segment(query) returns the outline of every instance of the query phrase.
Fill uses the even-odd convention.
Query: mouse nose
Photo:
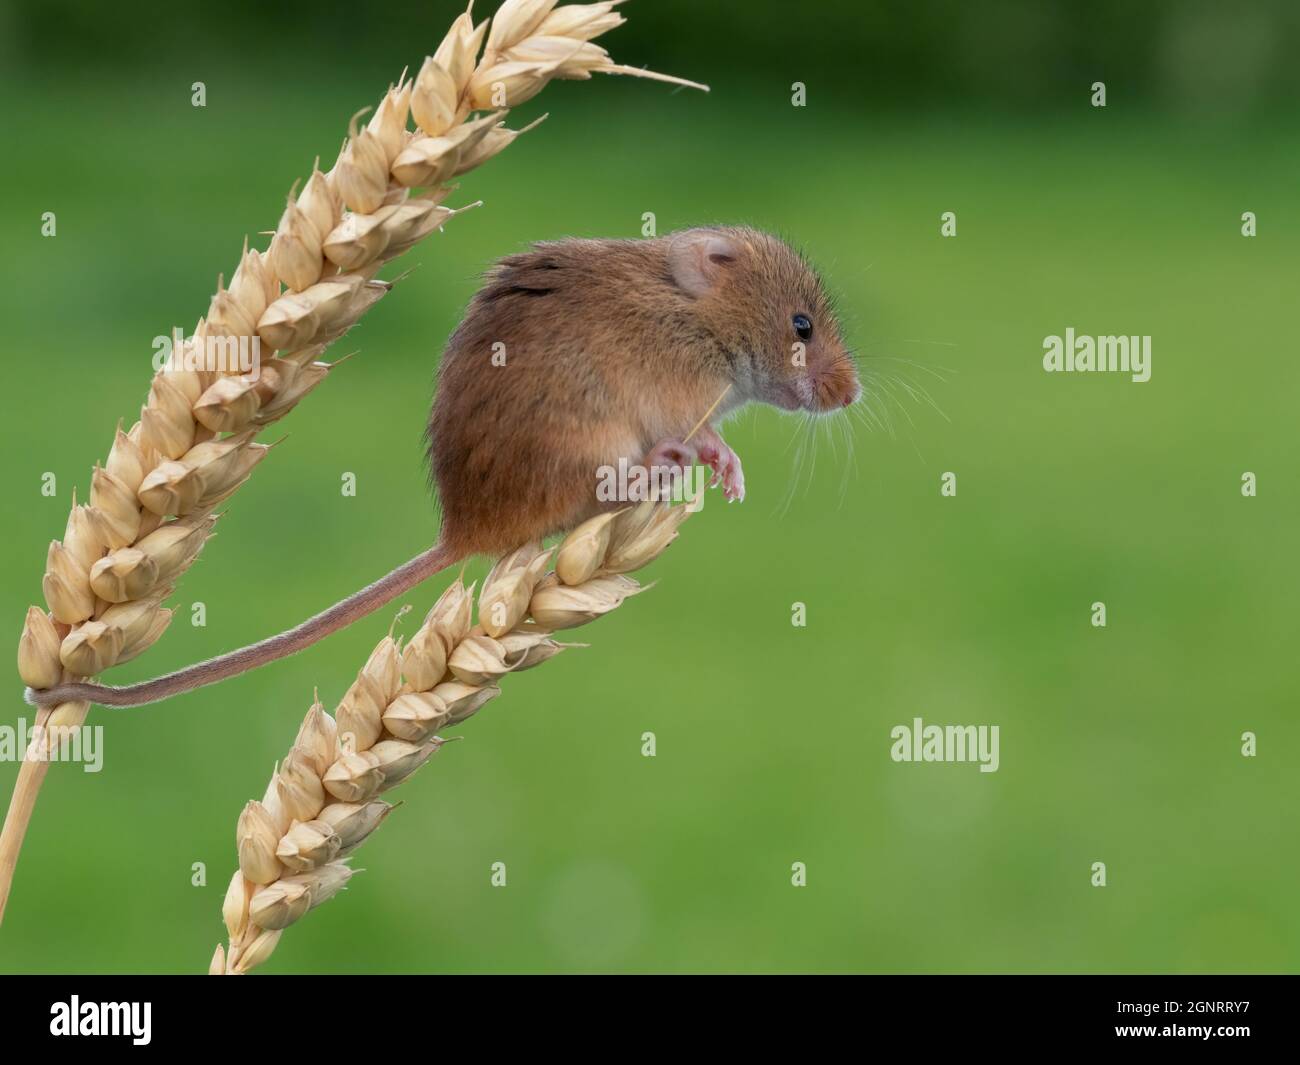
[[[851,406],[859,399],[862,390],[860,382],[852,375],[835,371],[831,371],[813,379],[813,396],[807,406],[810,410],[826,413]]]

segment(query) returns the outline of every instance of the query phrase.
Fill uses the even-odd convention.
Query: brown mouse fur
[[[855,365],[843,345],[833,308],[815,272],[783,241],[752,228],[719,227],[691,230],[645,241],[572,239],[542,244],[495,264],[450,340],[439,369],[437,393],[428,428],[430,466],[444,512],[439,543],[367,587],[287,632],[154,680],[120,688],[77,682],[27,694],[42,705],[80,698],[111,706],[141,705],[210,684],[297,652],[389,602],[432,574],[474,554],[498,555],[576,525],[599,509],[596,490],[599,467],[630,463],[677,465],[697,459],[713,468],[728,498],[744,498],[740,462],[711,423],[751,401],[791,410],[832,411],[855,401],[860,392]],[[504,364],[494,365],[493,352],[504,352]]]

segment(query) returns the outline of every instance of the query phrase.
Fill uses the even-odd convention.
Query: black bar
[[[827,1039],[850,1039],[862,1049],[897,1045],[927,1054],[935,1049],[1049,1051],[1132,1046],[1144,1053],[1206,1047],[1216,1054],[1293,1049],[1296,977],[1234,976],[679,976],[671,986],[646,987],[653,976],[593,980],[581,975],[542,981],[526,977],[410,976],[390,977],[299,977],[53,976],[5,978],[0,988],[7,1048],[57,1049],[60,1043],[92,1050],[107,1043],[129,1052],[228,1052],[239,1046],[280,1058],[297,1046],[335,1053],[350,1046],[375,1056],[404,1046],[416,1051],[432,1035],[494,1044],[501,1033],[519,1034],[543,1044],[600,1047],[621,1057],[606,1040],[623,1031],[621,1046],[645,1041],[681,1048],[686,1033],[699,1033],[699,1046],[759,1043],[815,1046]],[[77,1006],[76,1033],[116,1024],[120,1034],[66,1034]]]

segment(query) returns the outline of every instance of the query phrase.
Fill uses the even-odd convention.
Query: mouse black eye
[[[794,315],[792,321],[795,331],[800,340],[806,341],[811,339],[813,328],[812,321],[805,315],[800,313]]]

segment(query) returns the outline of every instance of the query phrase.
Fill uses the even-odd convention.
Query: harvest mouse
[[[431,575],[475,554],[497,555],[573,527],[602,509],[596,493],[597,471],[623,461],[648,467],[680,467],[696,461],[710,468],[727,499],[744,498],[741,461],[719,434],[715,423],[747,403],[760,402],[789,411],[831,413],[855,402],[862,389],[821,279],[797,252],[770,234],[744,227],[694,228],[649,240],[571,239],[542,243],[492,266],[443,354],[428,432],[430,468],[444,514],[437,544],[386,576],[288,632],[157,679],[119,688],[73,682],[31,694],[41,704],[80,698],[111,706],[142,705],[244,672],[296,652],[387,603]]]
[[[753,229],[693,229],[654,240],[568,240],[538,244],[530,251],[505,258],[492,268],[443,355],[428,436],[432,472],[444,510],[441,542],[456,558],[479,553],[494,555],[574,526],[595,512],[595,470],[623,458],[646,466],[682,465],[695,458],[715,472],[728,498],[744,498],[741,462],[712,425],[683,441],[725,389],[729,391],[715,413],[717,419],[752,401],[790,410],[833,411],[854,402],[860,392],[855,365],[844,349],[827,297],[817,276],[786,243]]]

